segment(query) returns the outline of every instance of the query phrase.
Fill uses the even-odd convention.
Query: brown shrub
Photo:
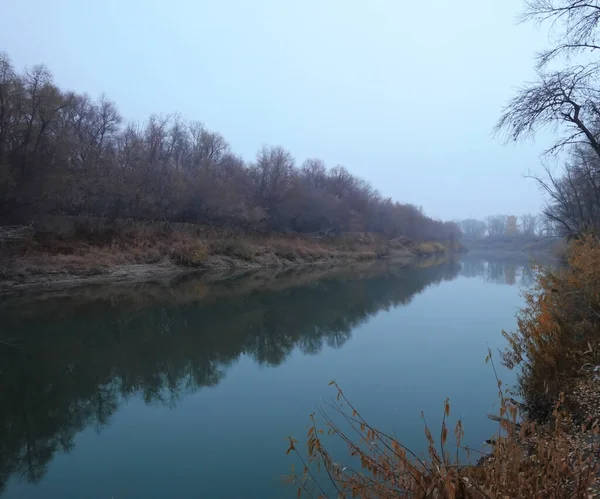
[[[377,245],[375,249],[375,252],[376,258],[383,258],[387,257],[391,254],[391,250],[389,246],[385,245]]]
[[[156,263],[167,257],[176,263],[188,266],[199,266],[208,257],[208,248],[198,238],[184,232],[142,227],[133,227],[120,230],[108,229],[93,230],[85,226],[78,226],[72,231],[65,233],[38,232],[27,249],[15,254],[4,256],[28,256],[34,261],[34,265],[46,266],[49,270],[62,268],[66,271],[77,269],[82,272],[85,267],[92,269],[100,267],[104,268],[129,263]]]
[[[568,259],[568,252],[569,246],[567,241],[565,238],[561,238],[552,245],[551,251],[554,256],[559,259],[566,262]]]
[[[324,253],[316,244],[305,239],[297,238],[275,237],[267,241],[268,247],[272,250],[274,254],[280,257],[291,261],[295,261],[301,258],[312,260],[318,259],[317,258]]]
[[[438,242],[422,242],[417,245],[416,250],[417,254],[424,256],[431,256],[444,253],[446,252],[446,248],[442,244]]]
[[[538,428],[533,424],[519,420],[517,407],[501,397],[500,425],[492,452],[482,457],[477,465],[463,464],[459,459],[464,433],[462,423],[458,421],[451,436],[447,423],[451,408],[448,399],[444,404],[444,413],[439,440],[435,440],[429,428],[425,422],[425,434],[428,445],[428,459],[420,458],[395,438],[371,426],[345,396],[337,383],[331,382],[337,390],[337,402],[329,405],[329,411],[320,410],[325,426],[319,427],[314,412],[310,417],[307,438],[308,454],[306,458],[298,451],[297,440],[290,437],[288,453],[294,452],[304,466],[300,474],[294,472],[287,480],[298,488],[298,497],[327,497],[326,488],[335,490],[331,497],[389,498],[404,497],[427,498],[464,498],[551,497],[555,498],[588,497],[588,489],[598,468],[594,456],[597,446],[584,449],[578,447],[563,429],[564,416],[557,406],[553,413],[553,425],[547,428]],[[328,451],[323,438],[325,432],[342,440],[347,445],[350,457],[346,465],[334,460]],[[324,484],[313,471],[314,467],[326,470],[329,480]],[[455,441],[452,446],[448,443],[449,438]]]
[[[520,387],[533,415],[537,417],[547,416],[560,392],[568,392],[572,380],[578,377],[584,364],[598,364],[600,359],[600,244],[595,236],[588,236],[570,244],[568,251],[568,267],[559,269],[541,268],[537,270],[535,289],[525,294],[526,307],[519,313],[517,331],[512,333],[502,332],[510,344],[503,356],[504,363],[510,368],[521,365]]]
[[[27,275],[39,275],[47,273],[61,273],[90,276],[107,273],[112,266],[127,263],[127,255],[116,251],[111,252],[108,248],[104,250],[94,248],[87,251],[78,251],[77,254],[60,254],[56,255],[42,254],[29,260],[22,270]]]
[[[158,248],[148,248],[143,251],[136,254],[136,261],[142,263],[146,263],[150,264],[154,263],[158,263],[164,256]]]
[[[356,256],[359,261],[364,261],[377,259],[378,255],[375,251],[365,251],[358,253]]]
[[[185,240],[174,241],[171,250],[171,258],[176,264],[191,267],[197,267],[202,266],[209,254],[208,248],[198,240],[189,239]]]
[[[210,242],[210,251],[214,254],[223,255],[250,261],[254,260],[256,253],[255,248],[249,243],[240,238],[230,238],[226,239],[220,239]]]

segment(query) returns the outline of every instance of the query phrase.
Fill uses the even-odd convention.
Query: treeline
[[[556,222],[544,214],[538,215],[526,214],[519,217],[512,215],[496,215],[487,217],[483,220],[471,219],[465,219],[457,222],[463,236],[472,239],[497,238],[510,238],[551,237],[559,235],[562,232]]]
[[[278,146],[264,146],[257,154],[255,161],[247,162],[232,152],[224,137],[205,128],[201,123],[186,121],[176,115],[167,117],[151,116],[145,124],[125,123],[114,103],[103,97],[95,101],[87,95],[64,91],[55,86],[51,73],[42,65],[20,73],[15,70],[8,56],[0,53],[0,211],[3,223],[30,223],[43,215],[81,215],[113,221],[124,218],[135,220],[190,223],[237,229],[307,233],[374,232],[389,238],[405,237],[420,240],[450,240],[458,235],[456,224],[431,219],[415,206],[385,198],[367,182],[354,176],[341,166],[328,169],[320,159],[308,159],[299,166],[289,152]]]

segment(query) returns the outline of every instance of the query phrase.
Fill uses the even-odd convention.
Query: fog
[[[491,129],[516,88],[533,78],[534,53],[546,45],[546,30],[516,23],[522,0],[491,2],[433,0],[425,4],[401,2],[397,0],[304,2],[225,0],[117,1],[35,0],[27,2],[6,2],[3,6],[3,27],[0,31],[0,50],[7,51],[17,68],[45,63],[60,86],[96,97],[103,93],[116,102],[124,118],[143,121],[153,113],[179,113],[186,118],[203,121],[208,128],[220,132],[244,158],[251,161],[262,144],[283,145],[300,162],[309,156],[323,159],[329,167],[342,163],[350,172],[368,180],[386,196],[423,207],[427,214],[445,219],[482,218],[491,214],[538,212],[543,204],[542,195],[535,183],[522,177],[530,170],[540,171],[540,156],[550,136],[541,134],[536,142],[505,146]]]

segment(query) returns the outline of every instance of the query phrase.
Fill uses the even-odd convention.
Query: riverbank
[[[389,260],[375,260],[351,263],[341,266],[331,266],[319,265],[277,269],[273,268],[247,272],[236,272],[224,273],[210,272],[199,275],[190,274],[168,275],[137,282],[133,281],[124,281],[79,287],[64,286],[47,289],[33,287],[23,288],[18,292],[4,295],[1,309],[28,307],[43,307],[58,301],[72,308],[85,304],[104,302],[115,302],[131,310],[161,306],[180,306],[204,300],[241,299],[257,292],[279,293],[312,286],[325,280],[350,283],[363,282],[371,279],[404,276],[408,281],[416,274],[435,281],[454,278],[461,267],[453,258],[442,257],[419,259],[409,267]]]
[[[330,237],[302,237],[287,235],[236,235],[198,230],[195,235],[183,231],[148,229],[59,233],[55,232],[32,232],[19,239],[5,244],[0,255],[0,293],[33,288],[46,289],[61,288],[92,284],[127,282],[139,282],[164,279],[190,274],[236,275],[267,269],[284,269],[345,266],[353,263],[386,260],[398,265],[410,266],[422,259],[441,257],[450,251],[461,250],[459,246],[452,247],[436,242],[415,242],[404,239],[388,241],[368,233],[356,233]]]

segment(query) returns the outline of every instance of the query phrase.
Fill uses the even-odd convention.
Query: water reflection
[[[488,279],[509,284],[531,282],[531,273],[526,267],[466,258],[462,263],[448,262],[412,270],[398,270],[382,265],[336,271],[290,274],[276,277],[259,274],[245,278],[216,283],[193,280],[166,287],[156,284],[124,288],[92,288],[74,293],[4,299],[0,305],[0,405],[0,492],[12,475],[34,483],[42,479],[48,465],[57,453],[71,451],[75,435],[90,425],[101,431],[121,404],[130,397],[141,397],[146,403],[173,406],[183,397],[204,387],[217,385],[226,374],[228,366],[244,353],[260,364],[279,365],[296,349],[308,355],[317,355],[324,345],[339,348],[350,339],[353,329],[380,311],[408,304],[414,296],[430,286],[459,276],[483,276]]]
[[[503,257],[491,255],[489,256],[466,255],[461,262],[462,264],[461,275],[468,277],[473,277],[484,278],[486,281],[498,284],[517,285],[520,287],[530,288],[534,283],[534,267],[528,257],[523,255],[517,254]]]

